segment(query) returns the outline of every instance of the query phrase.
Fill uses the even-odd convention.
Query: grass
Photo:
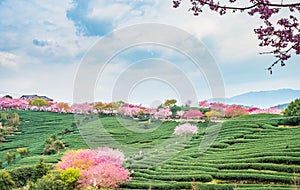
[[[76,117],[71,114],[62,114],[42,112],[18,111],[22,122],[17,133],[7,138],[7,142],[0,144],[0,160],[4,161],[5,152],[14,152],[17,147],[29,147],[30,155],[24,158],[19,157],[9,165],[4,164],[5,169],[38,163],[40,157],[44,157],[45,161],[51,163],[56,163],[67,149],[94,148],[101,146],[107,146],[121,149],[128,159],[125,164],[131,171],[132,181],[122,186],[123,188],[134,189],[190,189],[195,186],[201,189],[292,189],[294,184],[300,179],[300,127],[285,128],[278,126],[281,116],[268,114],[250,115],[232,119],[224,122],[220,125],[214,125],[207,127],[205,123],[197,123],[199,130],[199,135],[177,136],[172,134],[177,122],[166,122],[154,121],[150,124],[124,118],[107,117],[101,118],[84,118],[80,116]],[[46,138],[55,133],[67,146],[66,150],[56,155],[44,156],[42,154]],[[85,120],[76,128],[71,128],[72,122],[79,120]],[[205,151],[199,151],[200,144],[209,145]],[[63,133],[67,129],[68,133]]]

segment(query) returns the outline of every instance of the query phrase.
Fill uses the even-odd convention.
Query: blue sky
[[[172,1],[144,0],[93,0],[89,1],[81,0],[66,1],[56,0],[51,1],[37,0],[20,1],[16,0],[0,0],[0,7],[0,94],[8,92],[16,96],[24,94],[35,94],[46,95],[58,101],[73,102],[75,79],[83,59],[95,44],[99,43],[108,33],[141,23],[157,23],[164,24],[184,30],[197,38],[210,53],[218,67],[223,78],[226,96],[229,97],[249,91],[268,90],[284,88],[300,89],[299,79],[300,57],[296,56],[287,62],[287,67],[274,67],[274,74],[270,75],[265,69],[275,60],[271,55],[258,55],[260,51],[267,50],[258,47],[258,41],[252,30],[261,23],[257,18],[239,14],[220,16],[209,12],[198,17],[194,17],[188,10],[188,6],[186,2],[178,9],[172,9]],[[186,91],[184,95],[185,87],[191,85],[197,99],[211,98],[211,88],[205,79],[206,71],[197,71],[188,59],[181,54],[167,47],[161,46],[142,45],[138,47],[133,47],[118,53],[109,62],[102,76],[97,77],[97,83],[94,87],[94,100],[111,101],[117,93],[122,93],[122,88],[115,91],[117,84],[127,85],[130,93],[124,92],[125,99],[131,102],[149,105],[153,102],[162,101],[168,98],[176,98],[185,101],[190,92]],[[134,85],[125,82],[135,75],[139,80]],[[151,35],[151,28],[140,35]],[[155,74],[156,78],[147,77],[150,73]]]

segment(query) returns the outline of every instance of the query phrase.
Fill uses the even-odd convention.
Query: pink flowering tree
[[[256,108],[249,108],[248,110],[249,114],[258,114],[262,113],[275,114],[281,114],[282,112],[283,111],[275,107],[271,107],[271,108],[264,109]]]
[[[122,165],[124,158],[123,153],[118,150],[114,150],[109,148],[99,148],[95,150],[90,150],[88,149],[84,150],[70,151],[65,153],[61,160],[56,166],[57,169],[65,170],[69,168],[76,168],[80,170],[81,177],[77,180],[78,187],[89,188],[87,187],[108,188],[117,188],[121,184],[127,182],[131,180],[129,170],[125,169]]]
[[[82,177],[77,182],[81,185],[79,186],[84,188],[93,187],[97,187],[101,189],[102,187],[107,188],[116,188],[121,184],[125,182],[130,181],[131,178],[128,177],[130,174],[129,170],[125,169],[121,166],[117,164],[107,162],[103,162],[103,163],[90,167],[86,170],[81,173]]]
[[[153,117],[156,119],[165,119],[169,118],[172,114],[172,113],[170,109],[171,108],[161,108],[155,113],[154,113]]]
[[[29,104],[26,100],[20,99],[12,99],[7,97],[4,97],[0,98],[0,110],[27,110],[29,106]]]
[[[260,108],[256,107],[250,107],[252,108],[248,108],[248,113],[251,114],[256,114],[260,112],[262,110]]]
[[[198,133],[198,127],[190,124],[191,123],[187,123],[177,126],[176,127],[174,130],[174,133],[172,134],[177,135],[181,135],[196,134]]]
[[[210,103],[210,107],[212,110],[221,111],[222,112],[226,109],[227,105],[223,103],[217,102],[212,102]]]
[[[198,104],[199,107],[202,108],[210,108],[211,107],[208,101],[206,100],[202,100],[204,101],[200,101]]]
[[[185,112],[186,111],[180,110],[176,112],[176,115],[181,118],[184,116]]]
[[[245,1],[241,0],[230,0],[226,1],[212,0],[190,0],[190,10],[196,17],[206,9],[215,12],[221,15],[224,15],[228,13],[246,13],[251,16],[258,16],[262,23],[262,25],[255,29],[254,32],[260,41],[259,46],[264,47],[269,47],[270,51],[263,52],[260,54],[273,54],[276,59],[270,66],[268,69],[272,75],[272,67],[279,63],[281,66],[285,66],[285,61],[289,59],[292,53],[296,54],[300,54],[300,34],[299,25],[300,1],[291,1],[259,0],[249,0]],[[173,7],[176,8],[181,4],[182,0],[173,0]]]
[[[191,109],[189,110],[185,113],[183,117],[187,119],[199,119],[205,116],[198,110],[193,110]]]
[[[266,108],[265,112],[271,114],[281,114],[282,112],[283,111],[276,107],[272,107],[267,109]]]
[[[186,106],[189,107],[191,106],[192,102],[191,100],[187,100],[185,103]]]
[[[92,104],[88,103],[83,103],[79,104],[73,104],[70,109],[71,109],[72,114],[73,113],[82,114],[86,114],[94,112],[94,108]]]
[[[144,110],[139,106],[138,106],[130,104],[124,104],[118,109],[118,113],[124,116],[131,117],[137,116]]]
[[[244,115],[249,114],[248,109],[245,108],[241,106],[237,105],[230,105],[232,106],[227,106],[225,109],[225,117],[235,117]]]

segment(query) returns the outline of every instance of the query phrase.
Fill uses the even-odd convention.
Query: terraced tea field
[[[18,132],[8,138],[6,143],[0,144],[0,160],[4,161],[4,154],[9,151],[13,152],[16,148],[27,146],[30,150],[30,156],[23,158],[18,158],[8,166],[4,163],[6,169],[28,164],[35,164],[41,156],[45,143],[45,139],[54,133],[66,144],[68,149],[75,149],[102,146],[109,146],[113,148],[120,148],[128,158],[125,166],[131,169],[133,180],[121,187],[131,189],[271,189],[299,189],[300,174],[300,127],[277,127],[281,116],[264,114],[256,115],[249,115],[229,120],[222,123],[221,131],[218,124],[207,127],[206,123],[198,123],[199,134],[191,136],[178,136],[172,135],[174,129],[178,124],[174,122],[153,122],[147,126],[145,123],[121,118],[107,117],[96,120],[91,119],[79,126],[79,130],[71,127],[74,117],[70,114],[61,114],[41,112],[18,111],[22,122]],[[54,163],[58,161],[62,153],[51,156],[43,156],[46,162]],[[206,151],[198,150],[203,139],[208,142],[211,140],[212,144]]]

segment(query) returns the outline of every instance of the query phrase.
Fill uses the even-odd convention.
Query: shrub
[[[75,189],[76,184],[77,180],[81,177],[80,171],[77,167],[76,169],[74,168],[69,168],[65,170],[63,170],[65,171],[61,170],[60,177],[61,179],[65,184],[68,188],[69,189]]]
[[[40,189],[46,190],[61,189],[65,189],[65,185],[63,181],[60,178],[60,172],[56,170],[53,170],[46,175],[39,179],[38,179],[36,183],[32,183],[30,186],[29,190],[42,190]]]
[[[17,148],[16,150],[20,155],[22,158],[29,154],[29,149],[27,148]]]
[[[18,167],[8,171],[15,182],[15,186],[19,188],[20,187],[22,187],[26,185],[28,181],[35,182],[40,178],[46,174],[47,174],[50,169],[52,168],[51,166],[44,163],[43,159],[41,159],[39,163],[37,165],[29,166]]]
[[[1,172],[0,170],[0,189],[3,190],[8,190],[12,189],[12,188],[15,184],[15,183],[12,178],[10,174],[6,171],[2,170]]]
[[[60,152],[60,150],[65,148],[65,146],[62,140],[57,140],[57,139],[56,135],[52,135],[52,136],[46,139],[46,144],[44,149],[43,152],[44,155],[48,155],[57,154],[55,153]]]
[[[56,151],[59,152],[60,150],[65,148],[65,146],[62,140],[57,140],[53,142],[53,146]]]
[[[5,156],[5,159],[9,165],[14,159],[16,159],[16,155],[13,153],[11,153],[7,152]]]
[[[48,144],[47,144],[43,151],[44,156],[45,155],[49,155],[56,154],[57,153],[56,149],[52,146]]]

